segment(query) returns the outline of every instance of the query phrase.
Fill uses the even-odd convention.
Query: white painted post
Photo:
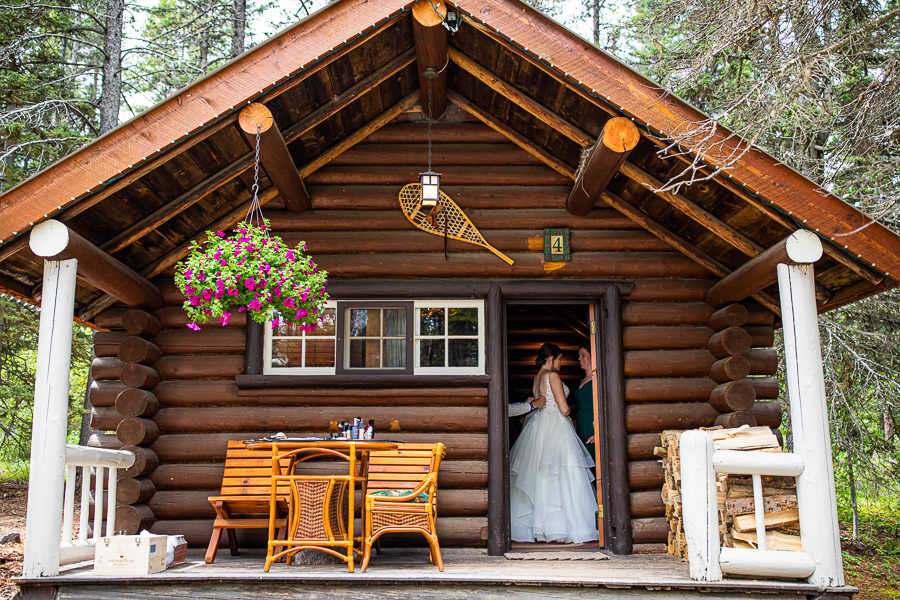
[[[791,425],[794,443],[794,452],[802,458],[805,470],[797,476],[797,494],[803,551],[813,559],[815,570],[809,578],[810,583],[824,587],[844,585],[829,428],[825,399],[824,382],[814,285],[814,273],[812,264],[785,265],[780,263],[777,267],[785,349],[786,374],[791,413]]]
[[[69,376],[74,308],[77,260],[71,259],[62,261],[45,261],[36,370],[25,545],[23,575],[27,577],[56,576],[59,570],[60,531],[62,522],[63,488],[65,477],[65,451],[68,411]]]
[[[719,581],[723,578],[719,562],[720,548],[718,519],[717,496],[712,458],[715,451],[712,437],[703,431],[693,430],[683,432],[679,440],[679,449],[681,469],[681,488],[683,520],[689,556],[690,575],[692,579],[702,581]]]

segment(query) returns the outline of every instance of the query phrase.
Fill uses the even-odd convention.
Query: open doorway
[[[535,359],[542,344],[548,342],[558,345],[564,355],[559,371],[562,380],[568,387],[571,399],[581,383],[585,374],[578,361],[578,349],[583,344],[591,347],[591,314],[595,306],[585,303],[561,304],[530,304],[506,303],[507,384],[508,396],[511,403],[524,402],[531,395],[534,378],[538,370]],[[606,494],[603,476],[603,444],[595,444],[590,447],[590,453],[595,465],[596,480],[594,484],[594,491],[600,499],[595,506],[594,522],[599,523],[600,543],[576,545],[583,549],[604,548],[603,499]],[[574,421],[586,419],[588,428],[597,415],[599,420],[598,429],[602,430],[602,416],[595,399],[591,408],[576,411],[573,403],[571,416]],[[523,416],[509,418],[509,449],[513,446],[521,433],[527,417]],[[529,543],[513,542],[513,549],[527,550],[532,548],[565,550],[573,548],[566,544]],[[599,356],[594,350],[594,364],[598,364]]]

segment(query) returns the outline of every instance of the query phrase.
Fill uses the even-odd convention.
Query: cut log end
[[[264,105],[260,103],[251,103],[241,110],[239,114],[238,121],[240,128],[245,132],[251,135],[256,135],[258,130],[261,134],[271,128],[274,123],[274,118],[270,110]]]
[[[445,3],[441,0],[433,2],[429,0],[421,0],[412,5],[412,14],[415,21],[425,27],[433,27],[441,24],[447,13],[447,8]]]
[[[616,152],[622,153],[632,151],[640,139],[640,135],[639,131],[631,119],[624,117],[614,117],[605,123],[603,130],[603,134],[602,141],[605,146]]]

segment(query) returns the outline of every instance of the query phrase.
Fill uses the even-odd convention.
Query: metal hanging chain
[[[247,213],[244,219],[250,226],[256,222],[258,227],[262,227],[265,222],[258,197],[259,185],[260,146],[261,130],[261,126],[257,123],[254,166],[254,181],[251,189],[253,196]],[[264,229],[266,236],[269,236],[268,229]]]
[[[428,110],[426,114],[427,128],[427,152],[428,172],[432,172],[432,120],[431,116],[433,109],[432,79],[428,77]]]

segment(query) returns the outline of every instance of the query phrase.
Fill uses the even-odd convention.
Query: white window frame
[[[265,339],[263,349],[263,374],[291,374],[314,375],[335,375],[335,366],[327,367],[272,367],[272,350],[274,338],[294,338],[298,336],[274,336],[271,321],[267,321],[264,327],[265,333]],[[329,300],[325,303],[324,308],[335,310],[335,336],[309,336],[318,339],[333,339],[335,343],[335,349],[337,349],[337,302]],[[306,332],[302,332],[300,338],[302,346],[302,353],[305,361],[306,342],[307,336]]]

